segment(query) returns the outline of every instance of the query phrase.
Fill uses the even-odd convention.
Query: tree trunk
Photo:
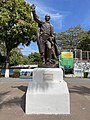
[[[7,53],[5,66],[5,78],[9,78],[9,61],[10,51],[7,50]]]

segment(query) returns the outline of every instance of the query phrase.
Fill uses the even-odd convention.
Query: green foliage
[[[23,64],[25,65],[29,64],[29,61],[28,56],[23,55]]]
[[[15,78],[19,78],[20,76],[20,71],[19,70],[15,70],[12,77]]]
[[[11,51],[10,62],[11,65],[13,65],[25,64],[23,65],[28,64],[28,57],[23,55],[21,52],[21,49],[19,48],[15,48]]]
[[[35,40],[35,33],[37,25],[32,19],[31,13],[31,9],[30,5],[23,0],[0,0],[0,42],[5,44],[6,50],[6,54],[7,58],[6,59],[6,63],[10,63],[9,62],[10,51],[14,48],[16,48],[21,42],[24,46],[25,43],[25,45],[29,45],[31,40]]]
[[[81,35],[84,35],[84,32],[82,28],[80,27],[82,26],[74,26],[76,27],[71,28],[73,27],[69,28],[70,29],[66,31],[66,33],[68,36],[68,41],[70,45],[70,48],[71,46],[73,50],[74,49],[76,45],[78,48],[78,43],[79,43],[83,36]]]
[[[39,53],[35,52],[36,53],[32,53],[28,56],[29,60],[29,63],[32,64],[38,64],[42,63],[42,61]]]
[[[0,53],[0,64],[3,64],[5,62],[6,58],[4,55],[3,57]]]
[[[40,55],[41,54],[34,52],[36,53],[32,53],[27,56],[25,56],[21,53],[21,49],[20,48],[16,48],[11,51],[10,62],[11,65],[15,65],[24,64],[24,65],[29,64],[40,64],[42,61]]]
[[[90,51],[90,30],[88,31],[86,31],[85,36],[82,40],[79,45],[80,47],[80,49],[81,47],[84,52],[84,50],[89,51]]]
[[[31,13],[31,8],[29,4],[28,4],[23,0],[1,0],[0,3],[0,24],[1,32],[0,36],[1,40],[5,42],[7,48],[11,50],[12,48],[17,47],[20,43],[28,45],[30,42],[30,41],[34,39],[34,37],[36,29],[36,25],[34,21],[32,20]],[[25,39],[25,37],[27,38],[29,39]]]
[[[85,51],[85,46],[84,48],[80,47],[82,46],[81,43],[85,42],[86,45],[88,40],[85,38],[87,38],[87,32],[84,30],[83,29],[79,24],[78,26],[72,27],[71,27],[67,30],[64,32],[58,33],[57,35],[57,39],[60,40],[60,46],[65,49],[74,49],[72,50],[77,49],[84,49]],[[86,40],[86,43],[85,41]]]
[[[21,53],[21,49],[19,48],[15,48],[11,51],[10,60],[10,64],[13,65],[17,65],[22,64],[23,60],[23,54]]]
[[[60,32],[62,33],[58,33],[57,36],[57,40],[61,40],[59,41],[59,45],[62,49],[65,45],[66,48],[65,44],[68,44],[67,36],[66,32]]]
[[[0,44],[0,51],[2,56],[6,56],[6,48],[4,43],[2,41]]]

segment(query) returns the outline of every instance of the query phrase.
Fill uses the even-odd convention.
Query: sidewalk
[[[69,92],[70,90],[71,107],[71,114],[69,115],[26,115],[25,112],[25,94],[27,89],[28,83],[29,81],[22,80],[16,79],[1,79],[0,77],[0,120],[89,120],[90,118],[90,82],[88,82],[89,80],[88,81],[84,83],[84,82],[85,81],[80,79],[80,81],[84,81],[83,82],[79,82],[76,78],[76,82],[73,82],[74,78],[68,78],[64,79],[68,82]]]

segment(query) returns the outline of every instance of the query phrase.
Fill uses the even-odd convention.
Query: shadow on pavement
[[[25,104],[26,100],[25,102],[26,96],[26,94],[27,86],[15,86],[11,88],[17,88],[25,93],[23,95],[22,97],[18,97],[10,98],[10,94],[7,94],[11,91],[3,92],[5,93],[0,93],[0,109],[3,109],[3,107],[10,107],[17,106],[21,106],[22,109],[25,113]]]
[[[20,85],[22,86],[12,86],[12,88],[17,88],[22,91],[25,92],[27,91],[27,86]]]
[[[2,109],[2,107],[4,100],[8,97],[8,93],[11,91],[6,91],[8,92],[1,92],[0,95],[0,109]]]
[[[0,105],[0,109],[2,109],[4,107],[10,107],[14,106],[18,105],[16,106],[20,105],[21,100],[19,99],[21,98],[16,97],[15,98],[4,101],[2,101],[2,103]]]
[[[20,99],[19,104],[24,112],[25,112],[25,109],[26,97],[27,86],[26,86],[20,85],[22,86],[15,86],[11,88],[17,88],[25,93],[23,95],[21,98],[18,99]]]
[[[70,93],[76,93],[86,95],[90,95],[90,88],[83,86],[72,86],[74,87],[70,88],[69,92],[70,90]]]
[[[21,104],[20,104],[23,111],[25,112],[25,108],[26,100],[26,92],[21,98]]]

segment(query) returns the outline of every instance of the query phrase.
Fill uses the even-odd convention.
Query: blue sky
[[[54,27],[54,31],[56,32],[60,32],[64,31],[68,29],[72,26],[72,27],[80,24],[85,30],[90,30],[90,0],[27,0],[25,1],[31,4],[29,5],[34,4],[36,5],[36,11],[38,15],[39,15],[41,20],[44,20],[44,16],[47,14],[49,14],[51,17],[51,23]],[[28,47],[24,47],[23,52],[23,54],[27,55],[31,53],[32,52],[38,51],[38,48],[36,43],[30,43],[32,44]]]

